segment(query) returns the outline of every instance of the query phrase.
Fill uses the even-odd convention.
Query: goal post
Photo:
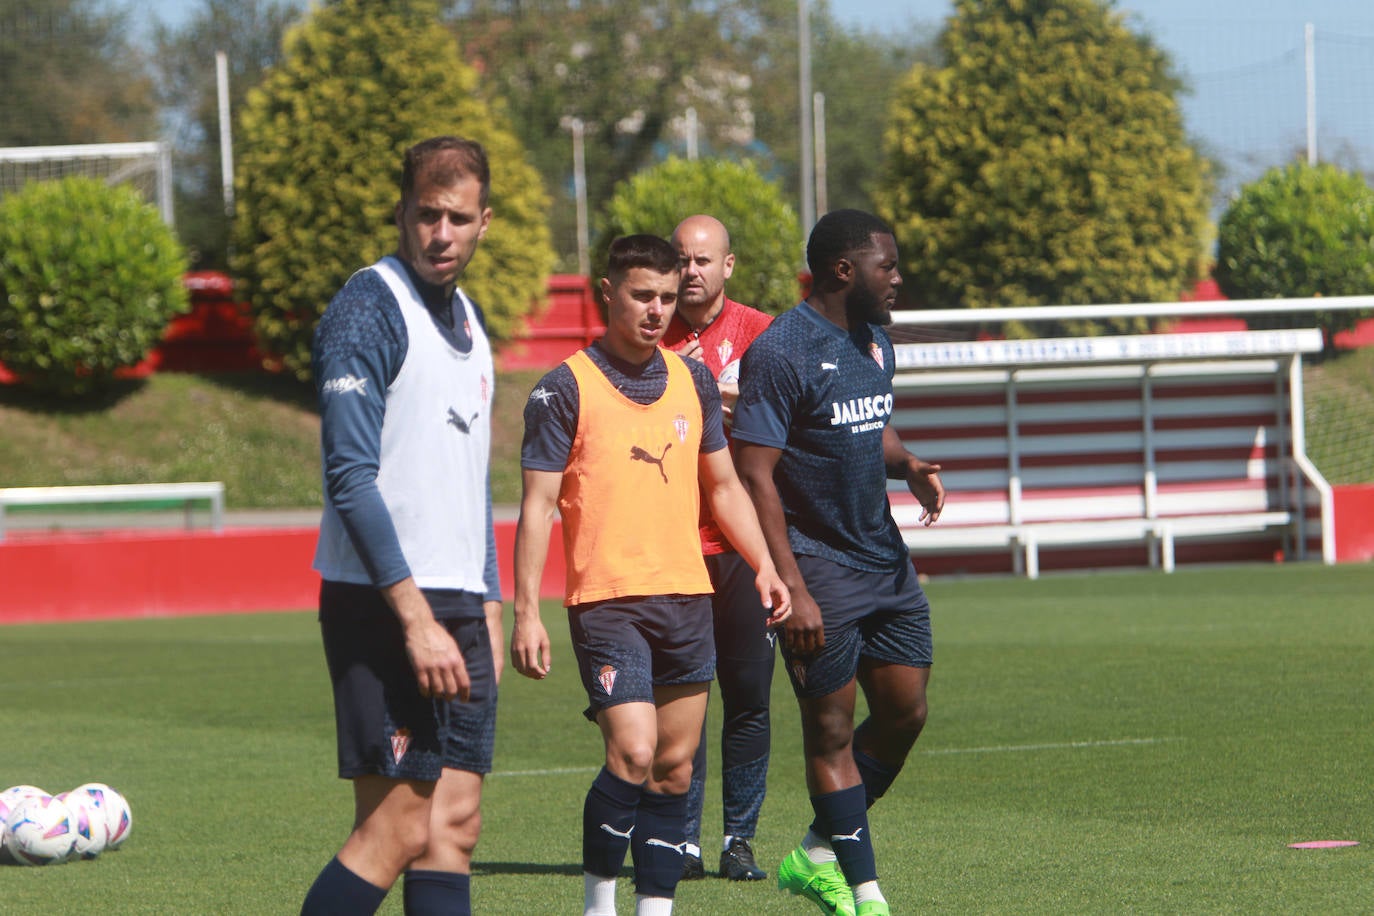
[[[156,207],[168,226],[175,226],[173,202],[172,165],[170,144],[155,142],[143,142],[0,148],[0,198],[30,181],[59,179],[74,176],[92,177],[113,184],[130,184]]]

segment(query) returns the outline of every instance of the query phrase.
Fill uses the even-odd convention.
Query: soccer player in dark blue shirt
[[[816,902],[824,912],[851,916],[886,916],[890,910],[879,888],[866,811],[896,778],[927,717],[926,688],[932,659],[929,608],[887,499],[886,480],[903,480],[922,506],[925,525],[937,521],[945,498],[937,467],[908,453],[892,427],[894,350],[885,331],[901,280],[893,231],[876,217],[855,209],[827,213],[813,228],[806,251],[814,285],[807,299],[774,321],[745,354],[733,430],[738,470],[753,500],[774,561],[793,597],[793,615],[784,627],[783,657],[801,710],[807,783],[816,817],[804,840],[779,866],[779,886]],[[856,728],[853,721],[858,687],[863,689],[871,714]]]

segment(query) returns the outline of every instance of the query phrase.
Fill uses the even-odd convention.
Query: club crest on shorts
[[[603,665],[598,675],[598,680],[607,695],[612,695],[614,684],[618,673],[616,669],[609,665]]]
[[[807,667],[805,663],[800,660],[795,660],[792,665],[792,670],[794,678],[800,686],[805,687],[806,679],[806,673]]]
[[[884,363],[884,357],[882,349],[878,343],[875,341],[870,343],[870,354],[876,363],[880,368],[885,368]]]
[[[408,751],[411,740],[411,734],[408,728],[399,728],[390,738],[394,761],[398,764]]]
[[[679,414],[674,418],[673,425],[680,442],[685,442],[689,431],[689,423],[687,419],[684,415]]]

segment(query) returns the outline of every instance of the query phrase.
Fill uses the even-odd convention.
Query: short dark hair
[[[435,137],[416,143],[404,152],[400,188],[402,202],[409,199],[420,176],[424,175],[438,184],[448,186],[465,176],[475,178],[480,184],[480,206],[487,207],[491,179],[488,159],[482,144],[469,139],[449,135]]]
[[[841,209],[826,213],[815,225],[808,240],[806,252],[808,265],[813,277],[813,282],[826,275],[837,260],[861,251],[868,251],[874,246],[873,235],[894,235],[893,230],[883,221],[871,213],[855,209]]]
[[[663,238],[649,234],[635,234],[616,238],[611,242],[608,255],[607,278],[614,282],[623,277],[630,269],[647,268],[659,273],[667,274],[679,271],[680,267],[678,254],[675,248]]]

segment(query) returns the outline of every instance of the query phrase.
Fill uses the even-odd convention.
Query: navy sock
[[[866,808],[871,808],[876,801],[883,796],[900,772],[900,768],[892,768],[873,757],[861,751],[855,745],[852,754],[862,780],[866,796]]]
[[[466,874],[426,870],[411,870],[404,873],[403,886],[404,913],[408,916],[471,916],[470,889],[470,876]]]
[[[388,890],[371,884],[343,865],[336,857],[329,862],[319,874],[308,892],[301,909],[301,916],[372,916],[383,902]]]
[[[636,822],[636,810],[639,803],[641,787],[621,779],[603,767],[593,782],[584,802],[583,829],[583,869],[590,874],[606,878],[616,878],[622,868]]]
[[[632,842],[636,891],[644,896],[673,898],[683,867],[684,829],[687,801],[686,794],[662,794],[643,790],[640,797],[635,833]]]
[[[866,795],[863,785],[859,785],[832,793],[810,797],[816,816],[815,824],[824,829],[816,834],[828,838],[847,881],[851,886],[877,879],[876,865],[867,816]]]

